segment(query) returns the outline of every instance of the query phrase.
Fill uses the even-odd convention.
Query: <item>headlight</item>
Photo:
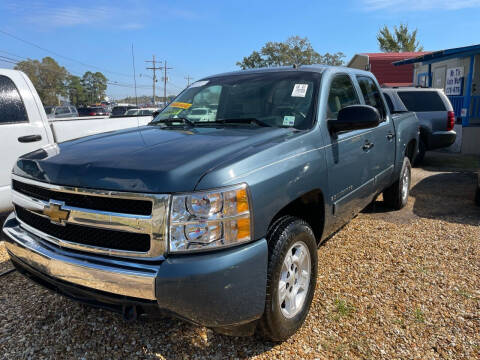
[[[236,186],[210,191],[205,191],[173,196],[170,217],[169,252],[185,252],[195,250],[220,248],[246,242],[251,239],[251,230],[250,207],[246,183]]]

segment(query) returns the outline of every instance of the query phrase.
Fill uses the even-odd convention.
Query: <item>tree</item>
[[[260,51],[254,51],[248,57],[244,57],[242,61],[235,64],[243,69],[264,67],[285,66],[296,64],[301,65],[314,64],[343,65],[343,58],[346,56],[341,52],[331,54],[327,53],[322,55],[315,51],[307,38],[302,38],[298,36],[293,36],[282,42],[268,42],[262,47]]]
[[[23,71],[28,75],[36,89],[44,105],[55,105],[59,104],[59,97],[68,95],[67,94],[66,82],[68,74],[67,70],[61,66],[51,57],[45,57],[41,61],[29,59],[20,62],[16,64],[15,69]]]
[[[72,75],[69,75],[67,81],[67,86],[69,101],[76,106],[85,105],[88,103],[87,99],[87,95],[85,89],[82,84],[80,77]]]
[[[100,72],[93,73],[89,71],[84,73],[81,82],[85,90],[88,101],[92,103],[97,102],[100,100],[104,99],[105,95],[105,91],[107,88],[107,78]]]
[[[377,35],[377,40],[379,44],[380,49],[385,52],[409,52],[422,51],[424,47],[420,45],[416,38],[417,34],[417,28],[411,32],[409,32],[408,26],[404,24],[400,24],[400,27],[394,26],[393,35],[390,31],[386,25],[381,29],[379,31]]]

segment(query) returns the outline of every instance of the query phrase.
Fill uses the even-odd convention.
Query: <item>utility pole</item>
[[[136,105],[138,106],[137,93],[136,81],[135,64],[134,52],[133,47],[133,42],[132,45],[132,62],[133,68],[134,80],[135,98]]]
[[[167,74],[167,70],[173,69],[167,67],[167,62],[165,59],[164,64],[164,68],[163,66],[164,74],[164,79],[163,77],[164,83],[164,103],[168,102],[167,101],[166,91],[167,79],[168,81]]]
[[[191,86],[190,85],[190,80],[191,80],[195,79],[189,76],[191,75],[187,75],[185,78],[187,81],[187,87]]]
[[[162,67],[157,67],[156,64],[155,55],[152,55],[152,60],[150,61],[144,61],[147,63],[152,63],[152,67],[148,67],[145,69],[150,70],[154,71],[153,72],[153,103],[155,104],[156,99],[155,96],[156,83],[157,81],[156,74],[156,70],[162,70]]]

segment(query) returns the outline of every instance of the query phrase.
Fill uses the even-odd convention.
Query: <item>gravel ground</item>
[[[319,249],[319,273],[315,298],[306,323],[296,335],[282,344],[263,342],[257,338],[233,338],[216,334],[209,330],[172,319],[148,320],[126,323],[118,315],[84,306],[42,289],[15,272],[0,278],[0,359],[73,359],[159,358],[163,359],[218,358],[303,358],[334,359],[367,358],[400,359],[480,359],[480,209],[473,205],[475,178],[468,168],[477,165],[475,160],[461,159],[444,155],[427,156],[424,169],[414,169],[411,197],[405,209],[393,213],[384,208],[381,199],[358,216]],[[10,267],[4,246],[0,241],[0,272]],[[450,164],[447,170],[437,168],[439,164]]]

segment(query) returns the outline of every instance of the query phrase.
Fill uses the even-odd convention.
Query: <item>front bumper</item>
[[[94,256],[62,248],[47,242],[22,228],[12,213],[7,219],[3,228],[6,237],[5,246],[14,264],[33,279],[65,295],[77,293],[81,293],[90,300],[94,299],[106,303],[129,306],[137,302],[142,303],[155,304],[158,308],[198,324],[213,327],[235,326],[256,320],[263,314],[266,288],[266,279],[268,252],[265,239],[241,246],[211,253],[177,256],[151,263],[147,261],[135,262],[131,260],[115,259],[103,256]],[[71,296],[80,300],[79,296]]]

